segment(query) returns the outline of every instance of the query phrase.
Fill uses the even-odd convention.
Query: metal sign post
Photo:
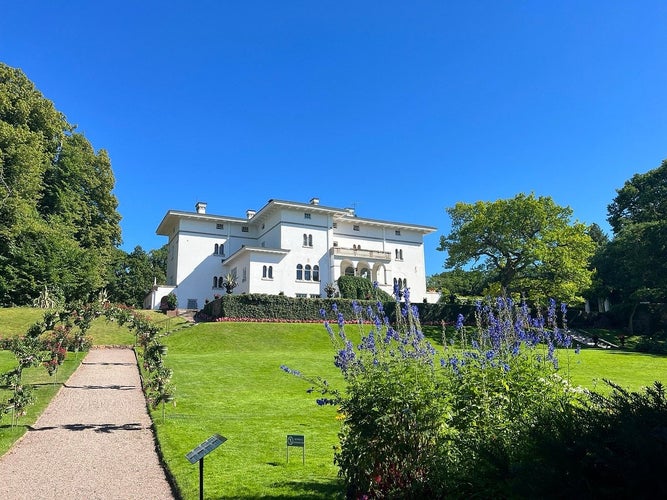
[[[287,452],[287,463],[289,463],[289,447],[293,446],[294,447],[302,447],[302,462],[305,466],[305,435],[287,435],[287,446],[286,444]]]
[[[227,440],[225,437],[218,434],[215,434],[185,455],[186,457],[191,464],[193,464],[199,460],[199,470],[200,476],[199,478],[200,492],[199,500],[203,500],[204,496],[203,478],[204,466],[204,457]]]

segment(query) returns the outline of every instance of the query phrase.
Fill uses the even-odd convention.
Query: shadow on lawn
[[[315,499],[320,498],[325,499],[334,499],[338,498],[343,499],[344,495],[342,482],[334,480],[329,482],[288,481],[275,483],[275,487],[287,487],[293,492],[288,495],[282,494],[270,495],[262,495],[262,499],[275,500],[292,500],[295,498],[310,498]],[[256,498],[256,496],[249,496],[245,497],[241,496],[225,497],[224,495],[221,499],[241,498],[244,499]]]

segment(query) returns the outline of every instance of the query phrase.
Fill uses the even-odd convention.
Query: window
[[[304,218],[307,219],[311,219],[311,214],[309,213],[304,213]]]
[[[396,236],[400,236],[401,235],[401,231],[399,230],[395,230],[395,234]]]
[[[353,228],[354,231],[360,231],[359,225],[354,225]]]
[[[246,282],[247,280],[247,269],[245,266],[242,270],[242,282]]]
[[[320,295],[318,294],[312,294],[311,293],[310,298],[320,298]]]
[[[295,294],[296,298],[307,298],[307,294],[303,293],[297,293]]]
[[[247,226],[242,226],[242,232],[247,232],[245,233],[249,232],[249,227]]]
[[[218,255],[219,247],[220,246],[216,243],[214,246],[214,254],[217,255]]]
[[[403,260],[403,254],[402,249],[395,249],[395,259],[398,260]]]
[[[272,266],[270,266],[264,265],[262,271],[262,278],[267,279],[273,279],[273,273]]]
[[[303,246],[306,247],[312,247],[313,245],[313,241],[312,234],[303,234]]]
[[[304,276],[304,280],[309,281],[311,280],[311,266],[307,264],[305,267]]]
[[[217,244],[217,242],[214,246],[214,254],[217,255],[224,255],[224,244]]]
[[[303,280],[303,266],[300,264],[299,263],[296,267],[296,279],[299,280]]]
[[[349,266],[345,268],[345,276],[354,276],[354,268],[350,266]]]
[[[359,270],[359,276],[366,279],[370,279],[370,271],[369,269],[364,267]]]
[[[190,309],[199,309],[198,306],[197,299],[187,299],[187,308]]]
[[[218,278],[219,277],[215,276],[213,278],[213,288],[218,288]]]
[[[333,244],[334,247],[338,247],[338,242],[336,241],[334,241]]]
[[[319,267],[318,265],[314,265],[313,268],[313,281],[319,281]]]
[[[401,291],[407,287],[407,279],[397,278],[399,279],[394,278],[394,287],[398,286],[400,292]]]
[[[333,228],[336,229],[337,227],[337,222],[334,222],[333,224]]]
[[[217,223],[216,225],[216,229],[220,230],[224,229],[224,224],[220,223]]]

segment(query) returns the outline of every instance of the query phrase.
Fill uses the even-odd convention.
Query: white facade
[[[271,200],[257,212],[249,210],[244,218],[206,214],[206,203],[197,203],[195,212],[169,211],[158,226],[156,233],[168,237],[167,287],[173,287],[180,309],[199,309],[209,300],[226,292],[221,281],[229,273],[236,274],[238,285],[232,293],[255,293],[278,294],[295,297],[325,297],[324,287],[328,282],[334,283],[343,274],[368,277],[388,293],[392,294],[394,282],[409,287],[412,302],[422,301],[426,296],[423,236],[436,230],[432,227],[362,218],[356,216],[353,210],[321,206],[315,197],[308,203]],[[146,303],[159,304],[161,297],[154,297]]]

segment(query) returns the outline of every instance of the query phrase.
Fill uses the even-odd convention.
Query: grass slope
[[[28,307],[17,307],[13,308],[0,308],[0,339],[23,335],[31,325],[42,320],[46,310]],[[125,326],[120,326],[102,316],[94,320],[87,335],[92,338],[93,345],[134,345],[136,336]],[[179,317],[170,318],[157,311],[140,310],[139,313],[147,316],[164,331],[171,331],[181,328],[187,321]]]
[[[198,467],[185,460],[185,454],[214,433],[222,434],[229,440],[205,459],[205,493],[210,498],[330,498],[340,495],[341,486],[337,479],[337,469],[333,464],[333,450],[340,425],[335,418],[335,407],[317,407],[314,394],[306,395],[307,383],[283,372],[279,365],[284,364],[308,374],[322,375],[332,382],[340,382],[340,375],[332,363],[332,354],[328,336],[321,325],[241,323],[208,323],[177,333],[167,338],[169,350],[164,363],[174,369],[173,381],[176,387],[177,408],[167,408],[167,418],[163,424],[160,408],[153,413],[162,452],[184,498],[198,498]],[[289,433],[305,435],[305,466],[300,448],[290,448],[290,460],[286,460],[286,437]]]

